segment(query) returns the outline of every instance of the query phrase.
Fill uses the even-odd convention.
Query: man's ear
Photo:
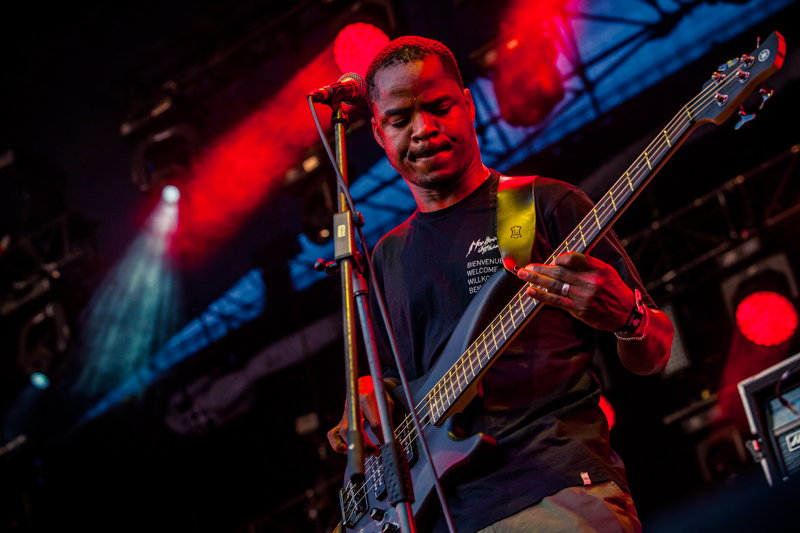
[[[475,122],[476,114],[474,102],[470,90],[466,87],[463,91],[468,111],[470,115],[471,119],[473,123]]]
[[[372,117],[371,122],[373,135],[377,143],[384,149],[384,144],[382,139],[382,135],[380,127],[374,117]]]

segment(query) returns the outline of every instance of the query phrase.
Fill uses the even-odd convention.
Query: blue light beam
[[[73,392],[84,397],[95,398],[109,391],[147,365],[149,356],[154,352],[176,332],[180,322],[180,284],[168,248],[178,226],[179,205],[161,200],[119,262],[115,265],[94,293],[81,319],[83,338],[82,354],[83,366],[73,388]]]

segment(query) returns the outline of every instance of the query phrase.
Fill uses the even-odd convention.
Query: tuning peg
[[[774,90],[767,90],[762,86],[759,91],[760,96],[761,94],[762,101],[759,106],[759,110],[763,110],[768,101],[774,96]]]
[[[747,124],[752,121],[757,117],[755,113],[748,115],[740,104],[740,108],[738,113],[740,118],[734,128],[738,131]]]

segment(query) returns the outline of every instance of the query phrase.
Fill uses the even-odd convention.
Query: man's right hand
[[[376,394],[370,376],[363,376],[358,381],[360,411],[362,415],[362,421],[366,420],[375,436],[379,439],[379,444],[383,444],[382,429],[377,404]],[[327,436],[330,444],[337,453],[347,454],[347,434],[349,430],[347,418],[347,406],[345,405],[344,415],[338,425],[328,431]],[[364,445],[367,453],[377,456],[379,452],[378,447],[365,432],[364,437]],[[390,417],[393,411],[394,403],[391,397],[387,393],[387,398]],[[390,381],[384,380],[384,385],[387,391],[397,385]]]

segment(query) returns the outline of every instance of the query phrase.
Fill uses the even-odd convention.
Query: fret
[[[437,393],[437,418],[441,416],[445,411],[445,406],[444,408],[445,402],[443,392],[444,387],[440,387]]]
[[[645,150],[644,154],[646,163],[650,170],[652,170],[652,167],[650,162],[649,159],[647,152]]]
[[[473,358],[470,356],[468,359],[470,367],[470,371],[473,378],[477,375],[475,372],[473,364]]]
[[[602,225],[601,224],[598,216],[596,206],[593,210],[594,215],[596,223],[597,223],[598,229],[602,229]]]
[[[634,189],[631,181],[629,172],[626,171],[626,175],[628,184],[632,192],[634,191]],[[636,168],[638,169],[638,165]]]
[[[684,109],[687,115],[690,122],[693,121],[693,118],[687,106],[684,106],[683,110]]]
[[[441,405],[440,394],[440,388],[437,383],[437,386],[433,395],[433,416],[438,418],[442,411],[440,405]]]
[[[666,140],[668,145],[670,148],[672,147],[671,142],[667,133],[666,128],[664,131],[663,129],[664,136]]]
[[[484,362],[483,359],[483,354],[481,351],[481,347],[479,343],[483,342],[484,348],[484,353],[486,350],[487,352],[485,343],[483,337],[479,337],[476,341],[475,346],[476,344],[476,352],[478,356],[478,363],[482,366]]]
[[[583,243],[584,248],[586,248],[587,247],[583,232],[582,227],[583,226],[579,224],[578,228],[581,240]]]
[[[612,206],[615,212],[617,211],[617,207],[613,196],[613,190],[610,190],[609,193],[608,193],[611,200]]]
[[[445,375],[443,391],[444,389],[444,397],[443,406],[445,411],[450,398],[450,391],[448,390],[448,386],[452,386],[452,378],[451,376],[452,372],[452,367]]]
[[[486,342],[486,333],[484,333],[483,336],[483,343],[486,350],[487,356],[487,361],[490,357],[489,352],[489,347]]]
[[[476,344],[473,344],[473,353],[474,355],[473,360],[476,361],[478,368],[478,372],[477,370],[476,375],[480,373],[480,370],[482,366],[480,355],[478,348]]]

